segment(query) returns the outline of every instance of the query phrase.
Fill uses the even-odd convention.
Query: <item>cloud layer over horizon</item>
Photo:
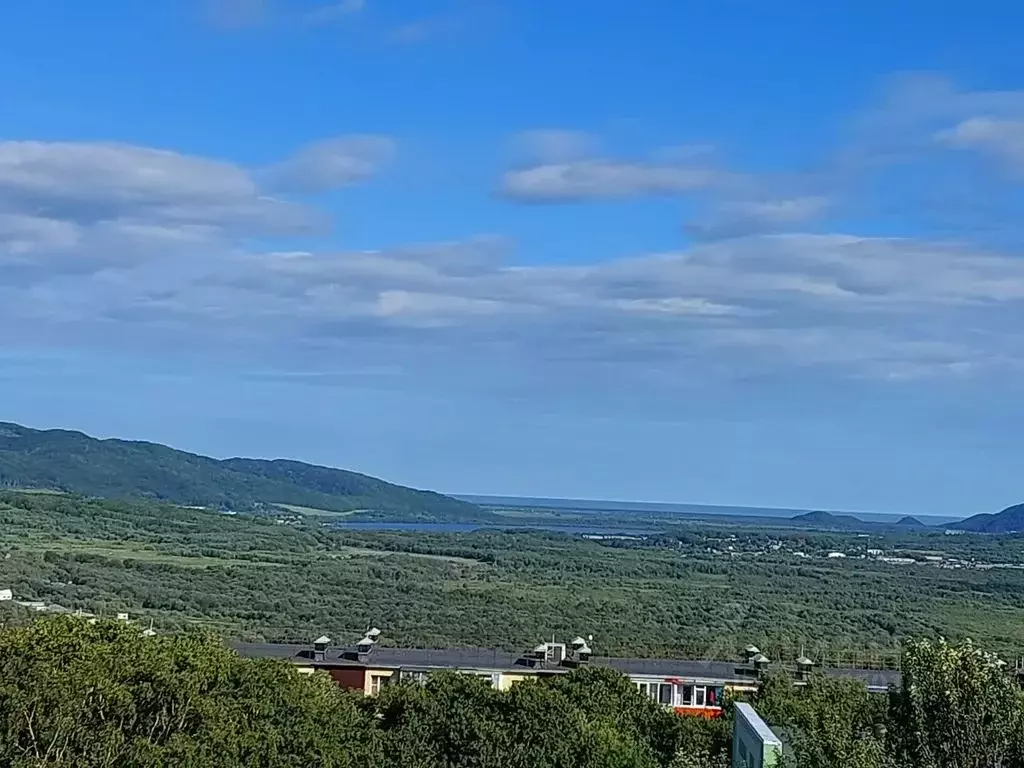
[[[101,345],[116,340],[143,350],[157,343],[243,350],[285,369],[303,349],[314,366],[343,348],[353,368],[380,361],[372,345],[409,360],[468,365],[491,358],[578,371],[633,369],[667,377],[817,370],[830,376],[908,379],[932,376],[987,376],[1024,365],[1024,342],[1014,328],[1024,305],[1024,264],[1013,240],[994,244],[968,230],[872,234],[872,212],[851,227],[848,210],[865,204],[863,188],[899,166],[920,175],[967,158],[974,178],[985,172],[996,185],[1024,170],[1024,92],[963,93],[936,77],[900,81],[879,107],[865,114],[856,135],[818,169],[780,176],[732,169],[705,146],[654,149],[647,158],[619,157],[602,149],[600,138],[568,130],[535,131],[516,139],[522,155],[495,183],[507,204],[580,205],[649,196],[687,199],[699,212],[679,221],[691,238],[672,250],[611,259],[537,263],[504,232],[476,232],[470,221],[462,240],[349,251],[321,243],[332,222],[318,209],[316,196],[367,181],[394,162],[399,148],[390,137],[355,134],[312,142],[264,168],[247,168],[228,161],[121,143],[0,141],[0,335],[8,343]],[[1002,222],[1009,232],[1022,208],[1011,202]],[[931,200],[901,202],[927,208]]]

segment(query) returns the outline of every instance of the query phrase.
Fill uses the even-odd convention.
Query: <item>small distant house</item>
[[[13,600],[13,591],[10,589],[0,589],[0,602],[11,601]]]

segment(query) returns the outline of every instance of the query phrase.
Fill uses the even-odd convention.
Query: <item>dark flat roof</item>
[[[359,658],[352,649],[335,647],[326,649],[323,661],[314,660],[311,646],[306,644],[232,643],[232,647],[243,657],[280,659],[316,666],[339,668],[406,668],[416,670],[447,669],[478,669],[483,670],[560,673],[568,672],[572,667],[547,664],[527,665],[522,654],[484,648],[458,648],[434,649],[375,647],[369,655]],[[749,665],[739,663],[703,660],[626,658],[618,657],[594,657],[588,662],[590,666],[608,667],[629,675],[718,681],[736,684],[755,684],[757,679]],[[875,691],[884,690],[900,682],[900,672],[893,670],[824,668],[822,672],[831,677],[857,679]]]

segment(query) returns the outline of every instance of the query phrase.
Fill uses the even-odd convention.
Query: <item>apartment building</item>
[[[402,681],[424,682],[431,674],[445,670],[481,677],[496,689],[504,690],[523,680],[565,674],[582,666],[607,667],[626,675],[641,692],[681,715],[713,718],[721,715],[725,694],[753,693],[769,661],[756,648],[748,649],[746,661],[738,663],[700,660],[604,657],[593,654],[586,639],[578,637],[568,643],[544,642],[523,653],[477,648],[420,649],[387,647],[380,644],[380,630],[373,629],[352,646],[335,646],[327,636],[318,637],[311,645],[251,643],[237,643],[234,647],[243,657],[284,659],[298,666],[303,672],[325,671],[341,686],[373,696],[384,686]],[[824,673],[861,679],[870,690],[883,691],[899,680],[897,671],[835,669]],[[798,684],[814,664],[802,658],[796,666]]]

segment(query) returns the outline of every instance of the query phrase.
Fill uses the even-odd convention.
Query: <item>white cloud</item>
[[[596,199],[605,199],[682,194],[709,188],[719,180],[718,174],[707,169],[602,160],[581,160],[576,162],[554,163],[507,171],[502,180],[499,192],[508,198],[526,202],[569,202]]]
[[[686,224],[688,233],[698,239],[709,240],[788,230],[823,216],[831,203],[826,196],[815,195],[789,198],[731,201],[720,204],[709,214]]]
[[[949,146],[961,149],[972,149],[986,152],[1010,164],[1015,172],[1024,172],[1024,120],[1012,120],[987,117],[974,117],[961,122],[953,128],[941,131],[936,138]]]
[[[933,375],[979,375],[1024,363],[1024,342],[1013,329],[1024,306],[1024,261],[1015,257],[914,240],[841,236],[790,235],[737,238],[683,250],[588,265],[516,265],[502,259],[508,245],[500,239],[486,238],[377,252],[243,254],[224,247],[186,273],[154,273],[138,265],[112,268],[91,276],[40,279],[7,298],[2,313],[32,318],[33,327],[74,324],[74,333],[119,331],[145,338],[157,335],[192,344],[249,348],[268,362],[308,352],[316,358],[333,359],[332,348],[357,365],[376,364],[382,350],[427,364],[485,366],[514,360],[526,368],[571,367],[584,376],[591,365],[615,365],[631,375],[644,370],[693,372],[693,366],[734,374],[811,368],[843,375],[904,379]],[[132,249],[159,254],[169,243],[142,232]]]
[[[351,135],[318,141],[307,145],[282,162],[267,169],[263,174],[264,182],[268,187],[286,192],[311,193],[321,192],[363,181],[377,173],[395,154],[395,142],[388,137],[372,135]]]
[[[0,142],[0,211],[83,225],[112,220],[157,222],[187,226],[199,225],[250,228],[259,232],[298,231],[311,225],[310,217],[296,206],[263,194],[245,170],[227,163],[172,152],[121,144],[81,142],[23,142]]]
[[[696,152],[677,147],[659,152],[654,160],[624,160],[600,156],[600,141],[594,136],[585,132],[559,129],[539,129],[523,132],[513,137],[513,146],[519,156],[518,166],[504,173],[499,185],[499,193],[508,199],[524,202],[554,203],[651,196],[672,196],[707,190],[726,181],[724,175],[705,164],[708,158],[706,148]]]
[[[263,251],[244,242],[253,233],[273,234],[309,225],[309,209],[270,195],[268,191],[315,192],[358,181],[377,171],[394,151],[389,139],[350,136],[310,145],[278,165],[256,171],[211,159],[118,144],[0,142],[0,338],[103,345],[113,339],[151,349],[167,344],[231,350],[285,366],[303,354],[307,368],[344,359],[363,369],[397,358],[425,366],[465,366],[485,374],[499,364],[528,370],[571,369],[573,376],[657,371],[668,379],[706,372],[819,371],[834,375],[906,379],[928,376],[982,376],[1023,367],[1024,339],[1017,331],[1024,308],[1024,261],[1013,248],[984,247],[919,233],[903,238],[793,232],[842,202],[818,179],[754,179],[718,171],[703,152],[676,152],[641,161],[601,158],[598,143],[584,133],[544,132],[522,137],[520,148],[533,162],[506,175],[503,192],[522,200],[555,201],[698,193],[710,197],[704,241],[691,247],[599,263],[574,252],[572,260],[547,265],[515,260],[511,242],[495,236],[372,251]],[[949,147],[1008,147],[1006,125],[986,123],[964,111],[1013,103],[1007,94],[979,99],[954,92],[955,108],[935,106],[950,93],[934,87],[904,111],[901,146],[945,154]],[[997,120],[1014,120],[1006,109]]]
[[[230,163],[163,150],[116,143],[0,141],[0,281],[21,285],[48,274],[87,273],[163,260],[175,264],[193,263],[234,253],[239,240],[253,237],[315,234],[326,230],[329,222],[315,210],[269,194],[259,182],[264,176]],[[329,142],[300,151],[289,164],[292,182],[325,185],[356,181],[372,173],[369,157],[389,148],[385,140],[359,138]],[[318,178],[303,180],[301,158],[321,158]]]

